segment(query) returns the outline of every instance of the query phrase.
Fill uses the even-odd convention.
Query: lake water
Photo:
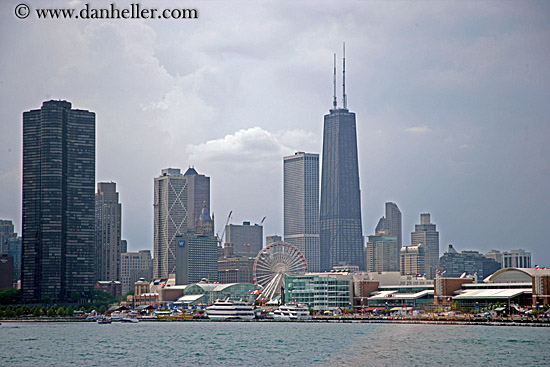
[[[442,366],[550,366],[550,328],[538,327],[402,324],[242,322],[143,322],[136,324],[114,323],[106,326],[91,323],[9,323],[0,324],[0,366],[134,366],[161,365],[253,366]]]

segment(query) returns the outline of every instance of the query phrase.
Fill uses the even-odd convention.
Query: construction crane
[[[233,211],[230,211],[224,226],[223,229],[221,236],[217,235],[219,234],[219,230],[216,234],[216,236],[218,240],[218,246],[221,247],[222,247],[223,241],[226,231],[227,226],[231,218],[232,212]]]
[[[264,222],[266,218],[266,217],[265,215],[261,221],[260,220],[259,226],[261,226]]]

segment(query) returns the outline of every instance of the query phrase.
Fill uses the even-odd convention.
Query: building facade
[[[380,219],[376,228],[375,233],[382,231],[386,231],[388,235],[397,237],[397,243],[401,248],[402,244],[402,227],[401,212],[396,204],[392,202],[385,202],[385,215]]]
[[[411,233],[411,244],[423,244],[425,247],[425,273],[429,279],[433,279],[435,275],[435,272],[438,267],[439,259],[439,233],[436,229],[436,225],[430,222],[430,213],[425,213],[420,215],[420,224],[415,225],[415,231]]]
[[[232,257],[218,258],[218,282],[223,284],[228,283],[253,283],[253,267],[255,259],[256,258],[243,256],[236,256]]]
[[[501,268],[500,264],[495,260],[491,258],[488,258],[476,251],[464,251],[458,253],[451,244],[444,253],[439,260],[439,271],[445,271],[444,276],[460,278],[463,274],[472,276],[477,274],[477,280],[481,281]]]
[[[130,291],[134,289],[134,284],[141,278],[148,282],[152,281],[152,274],[153,264],[150,250],[142,250],[136,253],[126,252],[121,254],[120,267],[122,294],[126,294]]]
[[[319,209],[319,155],[310,153],[298,152],[291,156],[284,157],[283,164],[284,230],[284,240],[298,248],[305,258],[310,271],[320,271]]]
[[[120,267],[121,253],[126,252],[122,249],[121,234],[121,223],[122,207],[119,201],[119,194],[116,190],[116,183],[112,182],[101,182],[97,184],[97,191],[95,197],[95,209],[96,249],[97,253],[96,257],[97,261],[96,265],[97,269],[96,280],[117,281],[121,280]]]
[[[426,255],[425,248],[426,248],[424,244],[418,244],[414,245],[406,246],[401,247],[400,252],[400,271],[401,275],[425,275],[426,271],[425,265],[426,261]]]
[[[154,247],[153,276],[155,279],[160,278],[168,278],[169,274],[175,274],[175,265],[176,237],[185,234],[188,228],[188,190],[187,179],[181,174],[180,169],[174,168],[168,168],[161,171],[161,176],[154,179]]]
[[[251,225],[249,221],[244,221],[242,225],[228,224],[226,227],[226,242],[232,244],[234,253],[238,255],[247,256],[256,256],[263,246],[263,226],[257,224]]]
[[[10,220],[0,220],[0,255],[5,254],[7,254],[8,250],[8,243],[9,239],[10,239],[17,236],[14,230],[14,226],[12,221]]]
[[[400,268],[400,247],[397,242],[399,241],[396,236],[389,235],[386,231],[382,230],[375,235],[368,236],[368,241],[366,247],[366,270],[369,271],[379,272],[388,271],[394,271],[398,272]]]
[[[23,112],[23,182],[22,227],[22,299],[26,301],[40,301],[46,297],[59,301],[75,298],[90,299],[94,285],[95,273],[95,200],[94,196],[95,176],[95,113],[89,111],[73,109],[68,101],[45,101],[40,109]]]
[[[186,178],[188,187],[187,194],[188,192],[188,215],[187,228],[190,230],[196,230],[196,225],[204,205],[206,204],[209,213],[210,211],[210,177],[200,174],[191,166],[185,173],[184,176]]]
[[[361,269],[365,269],[365,260],[363,252],[363,240],[361,216],[361,202],[359,178],[355,112],[351,112],[345,107],[338,110],[335,106],[324,118],[322,171],[321,184],[320,215],[320,265],[321,271],[330,271],[334,266],[355,265]]]
[[[21,280],[21,266],[22,244],[22,237],[13,237],[8,240],[8,254],[13,260],[13,282],[15,283]]]

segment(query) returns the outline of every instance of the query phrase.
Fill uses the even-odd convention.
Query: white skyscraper
[[[421,222],[419,225],[415,225],[415,231],[411,233],[411,245],[422,244],[425,246],[425,252],[426,256],[425,263],[425,271],[429,279],[433,279],[435,275],[435,271],[438,266],[439,260],[439,233],[436,229],[436,225],[430,222],[430,213],[425,213],[420,215]]]
[[[319,211],[319,155],[310,153],[298,152],[291,156],[284,157],[284,240],[296,246],[305,256],[309,271],[320,271]]]

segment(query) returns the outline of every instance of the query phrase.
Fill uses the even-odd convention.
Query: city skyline
[[[376,224],[383,204],[389,200],[398,203],[403,215],[403,234],[411,233],[420,213],[431,212],[440,233],[440,252],[451,242],[458,248],[487,252],[493,248],[503,251],[518,248],[530,251],[536,264],[550,264],[544,229],[550,217],[548,147],[545,142],[550,132],[547,122],[550,73],[545,61],[548,57],[548,5],[537,3],[432,4],[428,3],[392,5],[346,2],[338,9],[321,9],[323,21],[311,15],[316,4],[304,2],[290,17],[280,6],[251,4],[241,15],[248,25],[240,30],[233,19],[223,20],[228,5],[215,2],[201,5],[201,24],[206,24],[213,37],[192,23],[171,22],[57,21],[18,20],[13,17],[14,1],[1,4],[2,33],[17,35],[1,39],[6,67],[1,70],[2,87],[0,178],[0,218],[14,220],[16,232],[21,233],[21,113],[50,98],[71,100],[75,107],[96,111],[98,137],[96,182],[116,180],[125,210],[122,237],[128,239],[129,250],[152,249],[153,233],[151,180],[163,166],[193,166],[213,178],[211,211],[223,219],[233,209],[233,223],[259,222],[265,215],[264,234],[282,234],[282,174],[280,158],[298,151],[321,152],[320,117],[330,103],[332,54],[346,40],[348,47],[349,91],[358,120],[363,226],[367,235]],[[62,42],[55,36],[61,31],[68,36]],[[521,236],[516,229],[518,222],[524,226]],[[268,28],[263,22],[267,17],[271,22]],[[224,224],[219,219],[216,231]]]

